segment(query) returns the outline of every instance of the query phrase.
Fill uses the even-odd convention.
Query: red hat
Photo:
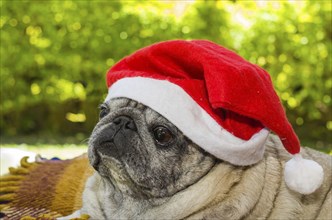
[[[294,155],[300,153],[300,143],[292,127],[288,121],[285,112],[277,95],[274,90],[269,74],[258,66],[250,63],[232,51],[206,40],[194,40],[190,41],[174,40],[155,44],[142,49],[123,59],[111,68],[107,74],[107,85],[109,89],[106,101],[119,97],[127,97],[145,104],[161,114],[175,125],[189,138],[205,150],[218,158],[229,162],[235,165],[250,165],[256,163],[262,159],[264,153],[265,145],[270,130],[276,133],[280,138],[284,146],[289,153]],[[307,194],[316,190],[322,181],[323,175],[322,168],[316,163],[310,160],[310,167],[315,169],[314,173],[321,173],[318,183],[313,186],[303,186],[302,179],[294,183],[293,178],[289,182],[289,187],[302,193]],[[289,161],[286,165],[286,171],[293,172],[299,163],[289,166]],[[302,168],[304,159],[298,160]]]

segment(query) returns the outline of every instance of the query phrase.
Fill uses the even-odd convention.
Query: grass
[[[87,152],[87,136],[80,134],[73,136],[63,137],[65,136],[56,136],[48,134],[44,135],[17,136],[10,136],[12,137],[4,136],[1,137],[1,148],[13,148],[21,150],[33,152],[39,154],[43,157],[48,158],[58,157],[61,159],[69,159],[77,156]]]
[[[15,167],[19,166],[21,158],[25,156],[29,156],[29,161],[32,162],[35,160],[34,154],[39,154],[42,158],[49,159],[56,157],[63,160],[73,158],[83,154],[87,152],[87,145],[85,144],[75,145],[77,144],[38,144],[32,145],[34,144],[0,144],[0,155],[0,175],[4,175],[4,174],[8,173],[8,167]]]
[[[38,144],[34,145],[30,144],[1,144],[1,148],[13,148],[31,152],[41,155],[44,158],[50,159],[54,157],[57,157],[61,159],[69,159],[80,155],[86,152],[87,152],[87,145],[64,144],[61,145],[57,144]]]
[[[33,136],[28,136],[6,137],[1,136],[0,153],[1,164],[0,171],[1,175],[7,173],[9,167],[15,167],[19,165],[20,159],[24,156],[30,156],[29,161],[33,162],[34,158],[34,154],[38,154],[42,157],[47,159],[51,159],[55,157],[62,159],[70,159],[78,156],[83,154],[87,152],[87,139],[82,135],[71,137],[65,137],[45,135],[39,136],[35,135]]]

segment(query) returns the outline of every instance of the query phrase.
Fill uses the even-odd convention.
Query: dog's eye
[[[109,113],[109,109],[106,105],[102,104],[101,106],[100,104],[100,108],[99,106],[100,110],[99,117],[100,119],[104,117]]]
[[[170,130],[163,126],[159,126],[154,128],[153,133],[154,137],[158,144],[162,145],[166,145],[172,141],[173,137],[173,136]]]

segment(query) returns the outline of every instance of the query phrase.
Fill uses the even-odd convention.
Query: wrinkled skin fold
[[[317,161],[324,168],[325,178],[323,184],[317,191],[309,195],[302,195],[288,189],[283,180],[283,167],[285,162],[290,159],[288,154],[284,149],[278,137],[271,135],[266,144],[264,159],[255,165],[243,167],[231,165],[214,157],[203,150],[182,134],[173,124],[151,109],[137,102],[123,98],[111,100],[102,108],[101,119],[97,124],[90,138],[89,145],[89,161],[96,171],[87,182],[83,197],[83,208],[75,213],[71,217],[87,214],[93,219],[258,219],[332,219],[331,209],[332,205],[331,186],[332,157],[310,149],[302,148],[301,152],[304,157]]]

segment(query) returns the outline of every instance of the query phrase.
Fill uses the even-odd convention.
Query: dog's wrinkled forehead
[[[108,105],[111,110],[118,109],[126,107],[129,107],[136,108],[142,111],[146,110],[148,107],[134,100],[133,100],[126,98],[113,98],[115,99],[111,99],[105,102]]]
[[[115,98],[107,101],[104,103],[108,106],[109,110],[108,110],[110,114],[114,114],[114,117],[120,115],[128,115],[132,117],[135,117],[135,115],[139,114],[144,117],[144,121],[145,120],[147,124],[152,124],[157,122],[164,123],[170,123],[169,121],[157,112],[143,104],[134,100],[126,98]]]

